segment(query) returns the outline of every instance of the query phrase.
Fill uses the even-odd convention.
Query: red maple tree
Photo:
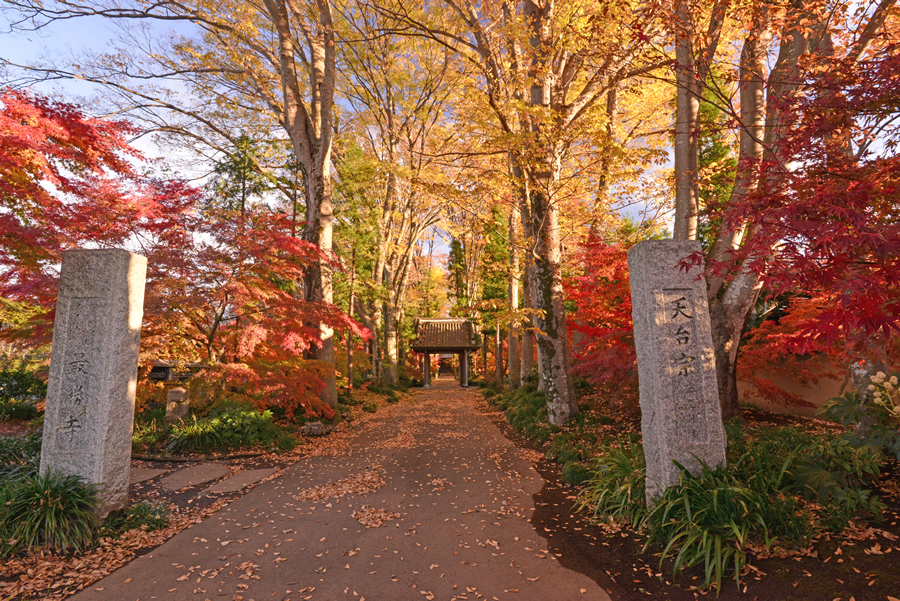
[[[636,386],[636,356],[634,347],[630,289],[627,261],[627,247],[621,244],[609,244],[597,238],[590,237],[581,246],[574,260],[583,267],[580,275],[564,279],[566,297],[578,307],[570,321],[572,330],[583,333],[586,339],[574,348],[574,373],[581,375],[594,385],[602,386],[614,383],[633,391]]]
[[[760,177],[771,183],[766,194],[751,195],[728,209],[723,218],[735,224],[748,220],[755,225],[741,249],[735,253],[737,259],[751,258],[750,267],[762,275],[764,287],[774,295],[800,291],[823,301],[820,310],[809,311],[789,336],[781,336],[778,343],[792,353],[839,352],[845,360],[893,360],[891,339],[900,327],[900,158],[900,124],[897,120],[897,108],[900,104],[900,47],[890,45],[865,61],[822,60],[801,92],[783,100],[779,109],[791,115],[792,126],[759,166]],[[710,264],[711,270],[721,273],[734,264]]]
[[[44,309],[24,328],[37,345],[50,342],[59,266],[63,251],[74,248],[126,247],[149,257],[142,345],[143,364],[155,358],[187,362],[202,361],[208,366],[197,380],[217,392],[264,407],[280,406],[289,414],[301,406],[307,414],[334,414],[316,396],[323,385],[322,375],[333,367],[305,359],[303,354],[319,342],[321,323],[366,337],[369,333],[334,306],[306,301],[298,295],[295,284],[320,256],[316,247],[291,235],[292,223],[264,206],[249,207],[241,216],[206,206],[201,192],[182,181],[157,179],[141,175],[134,165],[142,158],[126,139],[137,131],[125,122],[89,118],[75,107],[26,92],[4,89],[0,96],[0,296]],[[7,328],[2,335],[17,334]]]

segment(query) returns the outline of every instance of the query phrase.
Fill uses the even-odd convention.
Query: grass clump
[[[86,485],[80,477],[51,472],[41,475],[36,473],[4,483],[0,490],[0,555],[7,557],[23,549],[42,545],[61,553],[69,549],[84,550],[92,543],[96,524],[97,491],[95,487]]]
[[[374,413],[377,411],[377,407],[376,403],[372,402],[367,402],[362,405],[362,410],[365,412],[370,413]]]
[[[645,495],[646,466],[642,446],[632,438],[627,445],[622,444],[612,447],[595,459],[586,488],[581,494],[576,506],[580,511],[589,510],[596,516],[606,520],[629,523],[639,528],[644,524],[647,511]]]
[[[132,448],[134,453],[162,454],[165,450],[166,444],[172,432],[172,425],[165,422],[165,407],[147,410],[135,416],[132,439]]]
[[[545,455],[548,459],[556,461],[563,464],[574,461],[583,461],[587,459],[592,455],[591,450],[591,441],[596,441],[596,436],[592,435],[582,435],[572,432],[563,432],[554,437]]]
[[[842,437],[824,438],[796,428],[763,427],[748,432],[737,422],[726,423],[728,467],[702,466],[699,474],[691,475],[683,466],[680,483],[667,489],[649,508],[645,500],[646,467],[642,447],[634,440],[608,448],[596,461],[577,506],[603,520],[630,524],[635,530],[648,532],[645,549],[658,549],[662,562],[671,559],[674,572],[701,565],[706,586],[715,585],[719,591],[723,577],[730,572],[739,584],[741,570],[748,560],[747,553],[751,545],[769,548],[775,544],[804,549],[820,531],[840,531],[852,517],[869,516],[879,520],[883,505],[866,487],[873,485],[879,473],[880,454],[870,447],[855,447],[842,441]]]
[[[338,395],[338,400],[339,404],[344,405],[349,407],[358,406],[362,404],[363,402],[358,396],[354,397],[346,394]]]
[[[103,525],[99,533],[102,536],[117,538],[127,531],[135,529],[144,529],[148,531],[156,531],[165,528],[169,523],[171,512],[163,505],[157,503],[139,502],[118,515],[109,518]]]

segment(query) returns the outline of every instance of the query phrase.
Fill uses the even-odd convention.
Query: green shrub
[[[488,392],[497,390],[493,383],[482,391],[489,405],[505,412],[507,420],[518,431],[528,438],[543,441],[550,440],[551,434],[561,431],[557,427],[549,424],[545,397],[543,393],[537,392],[535,387],[527,386],[515,390],[492,394]]]
[[[525,389],[520,389],[503,395],[507,400],[506,416],[511,425],[529,438],[541,441],[549,440],[551,434],[560,430],[558,428],[549,424],[546,402],[544,393]]]
[[[342,396],[338,398],[340,403],[349,407],[358,406],[364,402],[358,397]]]
[[[362,410],[368,413],[375,413],[377,410],[377,405],[373,402],[367,402],[362,405]]]
[[[573,384],[577,397],[581,397],[594,391],[594,387],[588,380],[578,374],[573,377]]]
[[[11,464],[22,464],[32,459],[35,454],[39,456],[41,447],[42,437],[41,432],[32,432],[22,437],[0,437],[0,465]]]
[[[166,448],[169,453],[208,453],[214,450],[225,451],[241,448],[259,446],[271,446],[281,432],[280,428],[274,423],[272,413],[268,410],[261,413],[254,409],[240,409],[212,413],[207,418],[199,419],[194,415],[190,419],[172,426]]]
[[[34,402],[29,401],[7,400],[0,400],[0,421],[30,421],[36,418],[40,414]]]
[[[172,425],[166,423],[162,417],[152,416],[142,416],[135,421],[132,438],[132,446],[133,452],[140,453],[161,453],[165,448],[167,442],[172,432]]]
[[[852,518],[867,514],[880,521],[883,517],[884,504],[867,488],[876,485],[884,458],[880,448],[867,445],[855,446],[848,438],[838,437],[826,442],[818,442],[805,448],[794,470],[794,488],[809,498],[818,501],[824,508],[825,529],[834,531],[843,529]]]
[[[552,442],[545,455],[549,459],[565,464],[574,461],[585,460],[588,456],[588,451],[585,444],[577,439],[574,434],[566,432],[560,434],[553,438]]]
[[[22,369],[0,371],[0,402],[22,402],[35,403],[44,399],[46,395],[47,383],[34,372]]]
[[[564,483],[575,486],[579,486],[588,482],[591,478],[591,472],[586,466],[578,462],[571,461],[565,464],[561,472],[561,479]]]
[[[387,404],[396,404],[400,400],[398,396],[395,391],[391,391],[391,392],[386,399]]]
[[[854,446],[870,445],[878,447],[885,453],[900,460],[900,392],[899,372],[889,377],[881,371],[871,378],[867,401],[862,403],[858,392],[848,392],[841,396],[830,399],[818,412],[823,417],[838,422],[855,433],[844,435]],[[857,424],[866,424],[862,429],[857,428]],[[863,438],[858,437],[857,432],[861,434]]]
[[[287,432],[281,432],[275,437],[274,446],[277,450],[284,451],[291,451],[297,447],[300,442],[295,436]]]
[[[367,391],[384,396],[396,395],[397,392],[405,392],[409,387],[400,383],[392,385],[381,382],[373,382],[366,387]]]
[[[171,513],[165,506],[157,503],[140,502],[130,507],[120,514],[109,518],[103,525],[99,532],[101,536],[117,537],[130,530],[141,528],[151,531],[161,530],[168,525]]]
[[[95,487],[85,484],[80,477],[51,472],[42,476],[35,474],[8,482],[0,490],[0,539],[3,556],[8,556],[22,549],[43,545],[57,552],[63,552],[70,548],[83,551],[92,542],[96,518],[94,513],[97,502],[97,491]]]
[[[37,473],[40,461],[41,441],[42,436],[40,432],[33,432],[23,437],[0,437],[0,479],[6,481],[23,478]]]

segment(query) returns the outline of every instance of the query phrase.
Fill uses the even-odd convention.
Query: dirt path
[[[349,434],[336,438],[320,456],[306,458],[287,470],[281,478],[262,484],[206,520],[186,530],[73,597],[78,600],[222,599],[255,600],[334,600],[379,601],[475,599],[609,600],[607,593],[587,576],[563,568],[528,520],[534,510],[533,496],[544,484],[539,474],[488,418],[476,409],[477,393],[459,389],[453,381],[446,379],[353,425]]]

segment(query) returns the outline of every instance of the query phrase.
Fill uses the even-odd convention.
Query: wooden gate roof
[[[418,319],[415,323],[416,338],[411,345],[412,349],[419,352],[426,352],[476,350],[479,346],[475,324],[470,320],[458,318],[442,318],[440,319]]]

